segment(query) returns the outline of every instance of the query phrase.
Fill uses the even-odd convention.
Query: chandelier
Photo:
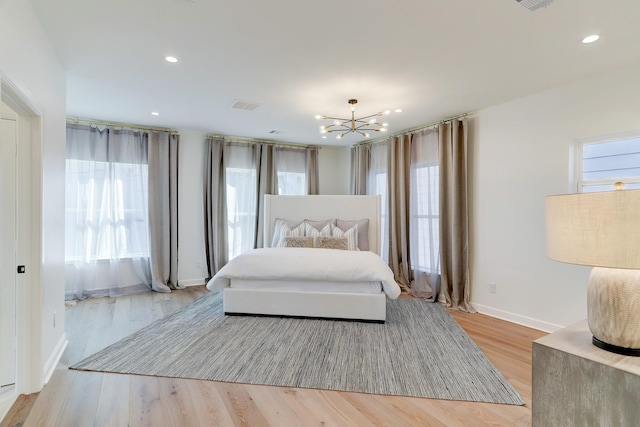
[[[370,137],[369,132],[387,132],[389,124],[385,122],[378,121],[378,117],[390,114],[390,110],[385,111],[370,115],[357,118],[355,116],[355,104],[357,104],[357,99],[349,99],[348,102],[351,106],[351,118],[342,118],[319,115],[314,116],[316,119],[325,120],[332,120],[331,124],[320,126],[320,133],[323,134],[338,132],[336,138],[339,139],[350,133],[357,133],[367,138]]]

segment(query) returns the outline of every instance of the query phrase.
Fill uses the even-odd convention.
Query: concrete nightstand
[[[533,346],[532,422],[534,427],[592,426],[633,427],[640,426],[640,357],[623,356],[599,349],[591,343],[592,336],[586,320],[535,340]]]

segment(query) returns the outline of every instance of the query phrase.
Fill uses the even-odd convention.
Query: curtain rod
[[[284,147],[301,149],[304,148],[312,148],[321,149],[321,146],[300,144],[286,143],[281,142],[273,140],[233,136],[213,134],[207,134],[206,137],[209,138],[220,138],[224,139],[228,141],[236,142],[251,143],[261,143],[280,146]]]
[[[172,134],[179,134],[179,131],[173,129],[167,128],[158,127],[142,126],[135,125],[115,122],[109,122],[86,119],[75,118],[67,117],[67,123],[78,124],[101,126],[106,126],[130,130],[154,131],[163,132],[168,132]]]
[[[361,142],[353,145],[354,146],[369,144],[374,144],[380,142],[399,136],[412,133],[419,131],[428,129],[436,126],[440,124],[459,119],[471,116],[474,112],[469,112],[456,115],[417,127],[397,132],[393,134],[383,137],[371,140]]]

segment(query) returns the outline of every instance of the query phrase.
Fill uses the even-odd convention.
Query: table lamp
[[[592,266],[588,284],[587,301],[589,327],[593,336],[592,342],[596,346],[607,351],[630,356],[640,356],[640,190],[624,190],[624,183],[615,183],[616,191],[571,194],[546,197],[547,254],[550,258],[562,262]]]

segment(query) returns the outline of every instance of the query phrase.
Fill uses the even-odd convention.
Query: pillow
[[[347,239],[347,250],[355,251],[359,250],[358,245],[358,226],[357,224],[345,231],[336,226],[332,225],[331,228],[332,233],[332,237],[343,237]]]
[[[314,246],[317,248],[333,249],[344,250],[348,250],[348,242],[346,237],[317,237],[314,241]]]
[[[369,234],[369,219],[353,220],[343,220],[337,219],[336,224],[341,230],[345,231],[356,225],[358,226],[358,249],[366,251],[370,250],[369,239],[368,232]]]
[[[281,225],[286,224],[291,229],[293,229],[300,225],[303,221],[291,220],[276,218],[274,222],[274,230],[272,238],[271,247],[277,247],[280,240],[281,235]]]
[[[336,225],[336,220],[335,218],[333,219],[317,220],[313,220],[305,219],[305,221],[304,222],[319,230],[323,229],[327,224],[331,224]]]
[[[318,237],[331,237],[331,229],[332,223],[327,223],[321,228],[315,227],[305,220],[305,236],[310,236],[315,238]]]
[[[284,247],[284,237],[304,237],[305,225],[302,221],[298,226],[294,228],[290,228],[288,224],[282,223],[280,227],[280,237],[277,244],[277,247]]]
[[[310,248],[314,248],[314,241],[313,237],[296,237],[288,236],[284,238],[284,247]]]

